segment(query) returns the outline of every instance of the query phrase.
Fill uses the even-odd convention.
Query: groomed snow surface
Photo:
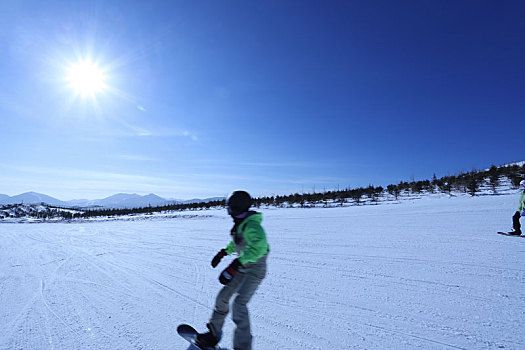
[[[525,289],[525,239],[497,235],[496,230],[509,230],[520,194],[515,193],[511,195],[422,199],[401,203],[320,209],[263,209],[263,222],[271,247],[268,275],[250,304],[255,349],[525,349]],[[69,223],[0,224],[0,349],[186,349],[188,344],[175,333],[178,323],[189,323],[202,331],[213,307],[215,296],[220,287],[216,277],[232,258],[227,256],[217,269],[210,268],[210,259],[228,242],[231,221],[224,211],[203,211],[177,217],[146,220]],[[233,321],[226,321],[222,346],[232,348]]]

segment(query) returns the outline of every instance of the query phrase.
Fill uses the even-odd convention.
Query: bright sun
[[[81,61],[70,65],[67,70],[67,79],[70,87],[74,89],[79,94],[83,96],[92,96],[103,91],[106,87],[105,81],[106,77],[103,70],[95,64],[89,61]]]

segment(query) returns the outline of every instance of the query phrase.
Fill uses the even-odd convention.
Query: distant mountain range
[[[19,204],[37,204],[44,203],[52,206],[71,207],[79,207],[83,208],[90,207],[121,208],[135,208],[151,206],[159,206],[171,204],[185,203],[207,202],[224,199],[221,197],[217,197],[202,199],[181,200],[173,199],[169,200],[153,194],[144,195],[120,193],[101,199],[90,200],[86,199],[80,199],[68,201],[63,201],[44,194],[33,192],[27,192],[22,194],[14,196],[9,196],[4,194],[0,194],[0,205]]]

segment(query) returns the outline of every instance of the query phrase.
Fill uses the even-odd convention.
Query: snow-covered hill
[[[520,195],[515,192],[503,195],[424,197],[401,201],[394,205],[368,205],[333,208],[270,208],[262,210],[271,250],[268,275],[250,304],[255,350],[333,349],[525,349],[525,336],[520,326],[525,318],[525,298],[522,294],[525,274],[522,264],[525,238],[498,236],[495,231],[508,229]],[[44,223],[32,225],[0,224],[0,325],[0,349],[186,349],[188,344],[174,333],[178,323],[187,322],[203,331],[220,286],[216,277],[232,258],[227,257],[216,270],[210,267],[210,259],[228,242],[231,222],[224,209],[176,213],[169,219],[130,221],[80,222],[60,225]],[[222,345],[231,349],[233,322],[227,319]]]
[[[22,194],[10,197],[4,194],[0,199],[0,204],[8,205],[11,204],[38,204],[45,203],[49,205],[57,206],[61,206],[66,204],[66,203],[50,196],[44,194],[33,192],[27,192]]]
[[[68,201],[62,201],[44,194],[33,192],[29,192],[10,197],[6,195],[2,195],[0,198],[0,205],[22,204],[39,204],[43,203],[54,206],[71,207],[95,207],[118,208],[131,208],[164,205],[171,202],[154,194],[145,195],[143,196],[136,194],[128,194],[122,193],[114,195],[101,199],[90,200],[84,199],[80,199]]]
[[[153,194],[143,196],[136,194],[131,194],[119,193],[103,199],[99,200],[92,201],[88,204],[99,206],[111,208],[134,208],[152,206],[157,206],[166,204],[168,201],[165,199]]]
[[[14,205],[6,205],[0,206],[0,223],[5,222],[18,222],[20,223],[24,222],[64,221],[73,214],[81,212],[77,210],[58,208],[46,205],[36,204],[18,204]]]
[[[136,208],[141,208],[153,207],[152,213],[132,214],[127,213],[123,216],[113,215],[109,217],[98,217],[81,220],[92,220],[96,221],[107,220],[136,220],[172,217],[174,212],[161,212],[154,210],[156,206],[161,206],[171,203],[153,194],[146,196],[123,194],[118,194],[102,200],[91,201],[83,205],[69,206],[75,209],[62,209],[42,204],[0,205],[0,222],[19,222],[54,221],[80,219],[67,214],[62,218],[55,213],[59,212],[72,213],[84,213],[86,207]],[[339,200],[327,200],[314,203],[291,203],[285,202],[277,206],[290,208],[297,207],[305,208],[328,207],[342,207],[358,205],[371,205],[396,204],[415,200],[471,196],[463,191],[453,191],[449,194],[444,194],[436,190],[432,191],[424,191],[417,193],[403,191],[397,197],[384,190],[380,195],[370,198],[363,195],[357,204],[355,200],[347,199],[343,201]],[[495,189],[486,183],[480,186],[477,196],[483,196],[513,194],[517,191],[508,179],[502,179]],[[223,198],[210,198],[206,200],[194,200],[197,201],[206,201],[219,200]],[[263,205],[262,208],[273,208],[275,205]],[[193,203],[192,199],[184,203]]]
[[[87,200],[89,199],[79,199],[67,201],[63,201],[44,194],[33,192],[27,192],[22,194],[14,196],[9,196],[4,194],[0,194],[0,205],[27,204],[43,204],[54,206],[80,208],[94,208],[98,207],[109,208],[138,208],[152,206],[160,206],[177,203],[192,203],[207,202],[224,199],[217,197],[202,199],[192,199],[188,200],[166,199],[154,194],[143,195],[122,193],[117,194],[101,199]]]

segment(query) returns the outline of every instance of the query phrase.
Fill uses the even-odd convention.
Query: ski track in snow
[[[525,241],[495,234],[508,228],[518,199],[516,195],[461,197],[407,201],[400,204],[320,209],[265,209],[263,222],[271,247],[268,275],[250,304],[255,349],[525,349],[525,336],[521,326],[525,317],[524,274],[522,264],[525,253]],[[186,349],[188,344],[175,333],[178,323],[190,323],[203,331],[219,288],[218,275],[232,258],[226,257],[216,270],[211,268],[210,260],[228,241],[231,221],[223,211],[201,211],[196,216],[153,220],[39,224],[0,224],[0,321],[3,327],[0,337],[0,349]],[[224,328],[223,346],[230,349],[233,326],[230,318]]]

